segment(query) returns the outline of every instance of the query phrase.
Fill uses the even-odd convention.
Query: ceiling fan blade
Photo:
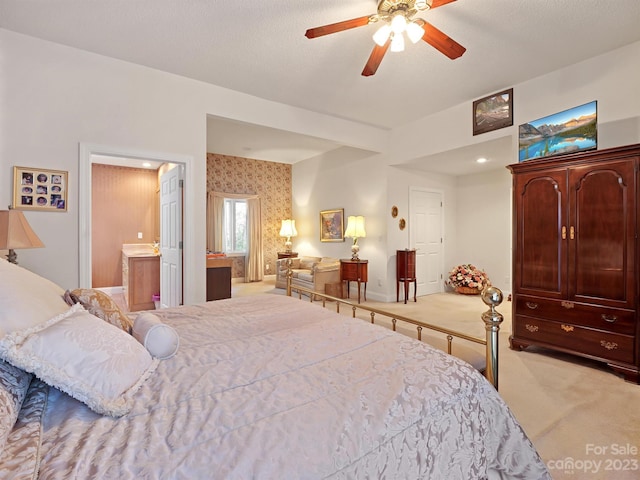
[[[361,76],[371,76],[375,74],[379,66],[391,43],[390,38],[383,46],[375,45],[367,62],[362,72]]]
[[[349,29],[358,27],[368,25],[370,21],[370,16],[365,16],[353,19],[318,27],[309,29],[306,31],[305,36],[310,39],[329,34],[335,33]]]
[[[451,59],[455,59],[463,55],[466,50],[467,49],[449,37],[437,28],[425,21],[423,27],[425,31],[422,39]]]
[[[457,0],[431,0],[430,5],[430,9],[433,9],[447,4],[455,1]]]

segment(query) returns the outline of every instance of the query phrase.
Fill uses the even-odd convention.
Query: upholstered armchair
[[[291,259],[292,277],[292,285],[296,285],[304,287],[320,293],[325,293],[325,284],[330,283],[336,283],[340,282],[340,263],[339,259],[327,257],[319,257],[303,256],[298,258],[284,259],[277,260],[276,279],[276,287],[285,289],[287,285],[287,262]]]

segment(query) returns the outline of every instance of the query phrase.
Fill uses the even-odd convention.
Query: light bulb
[[[416,0],[414,5],[416,9],[421,10],[427,8],[427,4],[426,0]]]
[[[423,28],[415,22],[412,22],[407,25],[406,29],[407,35],[412,43],[417,43],[423,36],[425,32]]]
[[[405,29],[407,24],[405,16],[401,13],[396,13],[398,14],[395,14],[391,22],[391,29],[392,29],[394,33],[398,34],[402,33]]]
[[[385,45],[388,40],[391,33],[391,28],[389,24],[385,24],[379,28],[375,33],[373,37],[374,42],[381,47]]]
[[[390,47],[392,52],[400,52],[404,51],[405,44],[403,35],[402,34],[394,33],[392,38],[391,47]]]

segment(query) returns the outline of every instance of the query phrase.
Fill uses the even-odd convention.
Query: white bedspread
[[[314,304],[276,294],[225,300],[154,312],[178,331],[181,344],[176,356],[163,362],[140,390],[131,414],[117,419],[97,415],[80,403],[51,387],[44,417],[39,479],[292,479],[350,478],[359,479],[481,479],[498,473],[503,478],[550,478],[539,456],[494,388],[469,365],[425,344],[361,320],[338,315]]]

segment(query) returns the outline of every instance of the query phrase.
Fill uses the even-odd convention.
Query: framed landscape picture
[[[68,172],[38,168],[14,166],[14,179],[13,208],[24,210],[37,210],[63,212],[67,210],[67,204]]]
[[[321,242],[344,242],[344,209],[336,209],[332,210],[320,211],[320,238]]]
[[[533,159],[578,152],[597,148],[597,100],[592,102],[526,123],[519,126],[519,162]]]
[[[477,135],[509,126],[513,125],[513,89],[511,88],[480,99],[473,102],[473,135]]]

